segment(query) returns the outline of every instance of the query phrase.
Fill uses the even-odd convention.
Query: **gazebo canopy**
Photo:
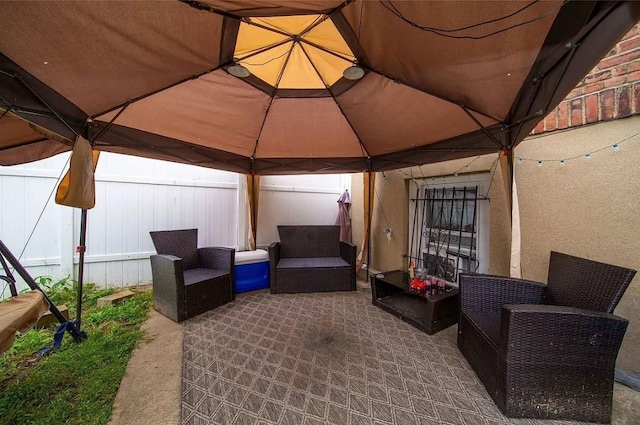
[[[640,3],[631,1],[493,1],[309,0],[305,1],[207,0],[195,1],[0,2],[0,164],[9,165],[43,158],[70,149],[76,134],[84,135],[100,150],[175,161],[243,173],[272,174],[328,173],[379,171],[494,152],[517,145],[543,117],[559,103],[640,17]]]

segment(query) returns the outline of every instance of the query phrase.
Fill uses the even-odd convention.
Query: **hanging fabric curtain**
[[[349,217],[349,211],[351,203],[351,198],[348,190],[345,190],[338,200],[338,215],[335,224],[340,226],[340,241],[343,241],[351,243],[352,242],[351,221]]]
[[[256,248],[258,208],[259,200],[260,176],[255,174],[247,174],[246,176],[247,204],[249,223],[248,241],[250,250],[255,250]]]
[[[515,167],[513,167],[513,156],[509,157],[507,149],[500,154],[500,162],[506,196],[507,196],[507,204],[510,209],[511,223],[511,237],[510,260],[510,276],[516,278],[522,278],[521,261],[521,235],[519,207],[515,175]]]
[[[512,205],[511,241],[510,272],[510,277],[522,278],[521,261],[521,234],[520,221],[519,206],[515,175],[514,171],[512,193],[513,200]]]
[[[74,145],[71,157],[69,169],[63,178],[59,185],[56,193],[55,202],[59,204],[82,209],[90,209],[94,207],[95,203],[95,180],[94,175],[99,156],[99,151],[92,150],[91,143],[79,135]]]
[[[375,173],[365,172],[363,175],[363,197],[364,223],[362,249],[358,256],[357,261],[358,265],[357,270],[361,270],[365,257],[364,253],[367,252],[370,238],[371,221],[372,217],[375,185]]]

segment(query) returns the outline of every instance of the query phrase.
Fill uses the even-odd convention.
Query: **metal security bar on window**
[[[416,266],[425,268],[428,274],[439,277],[451,282],[456,282],[458,273],[475,271],[478,266],[476,251],[477,234],[476,225],[476,211],[478,196],[478,186],[457,188],[417,188],[413,204],[413,220],[410,234],[411,240],[410,259]]]

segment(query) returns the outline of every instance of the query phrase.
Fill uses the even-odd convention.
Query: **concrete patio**
[[[272,296],[266,290],[238,295],[236,302],[209,312],[178,325],[154,312],[146,323],[151,339],[135,351],[117,396],[110,425],[165,424],[342,424],[347,425],[372,424],[548,425],[573,424],[577,422],[505,418],[495,406],[456,347],[456,326],[451,327],[431,337],[371,305],[370,292],[360,288],[357,292],[284,295]],[[619,425],[637,424],[640,419],[640,394],[616,383],[612,423]]]

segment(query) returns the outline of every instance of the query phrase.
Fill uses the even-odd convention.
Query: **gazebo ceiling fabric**
[[[0,165],[32,161],[70,149],[56,134],[73,141],[77,132],[92,141],[96,149],[168,160],[245,173],[282,174],[379,171],[488,153],[517,145],[640,18],[639,2],[551,1],[404,1],[400,0],[312,1],[205,0],[201,1],[89,2],[0,2]],[[366,72],[363,78],[354,81],[343,78],[343,70],[356,64]],[[229,66],[243,65],[252,74],[244,79],[229,74]]]
[[[283,89],[324,89],[333,85],[341,78],[343,71],[355,61],[355,57],[335,26],[327,15],[296,15],[292,16],[253,18],[249,21],[240,23],[234,54],[235,62],[247,68],[254,75],[274,88]]]

